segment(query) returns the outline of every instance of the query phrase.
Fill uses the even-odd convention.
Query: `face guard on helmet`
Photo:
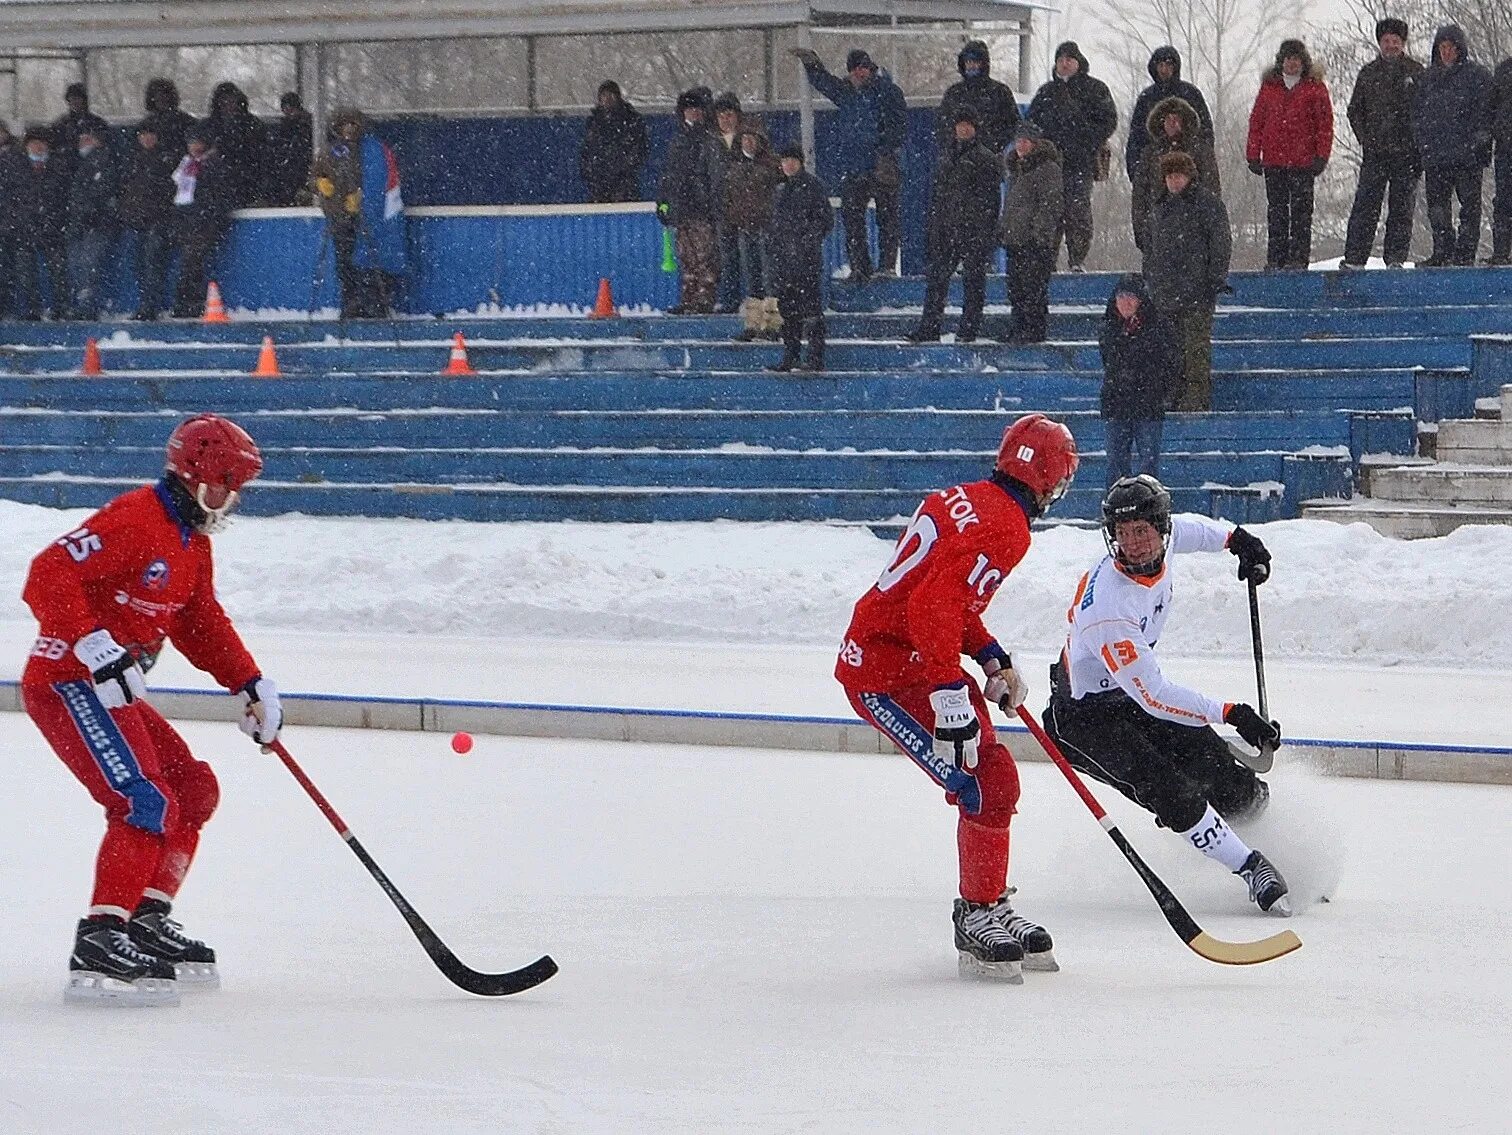
[[[262,460],[257,446],[246,432],[229,420],[213,414],[200,414],[181,423],[172,433],[167,444],[166,471],[173,475],[199,510],[200,515],[190,519],[191,525],[204,533],[219,530],[236,506],[241,488],[256,477],[262,469]]]
[[[1168,548],[1172,526],[1172,509],[1170,493],[1158,480],[1147,474],[1121,478],[1110,487],[1102,503],[1103,535],[1109,553],[1126,573],[1132,576],[1147,577],[1157,575],[1162,568]],[[1118,524],[1143,521],[1151,525],[1158,537],[1131,549],[1125,548],[1118,539]]]
[[[1005,430],[995,464],[995,473],[1020,483],[1033,495],[1040,515],[1048,511],[1070,488],[1079,464],[1079,458],[1074,438],[1066,426],[1041,414],[1031,414],[1017,420]]]

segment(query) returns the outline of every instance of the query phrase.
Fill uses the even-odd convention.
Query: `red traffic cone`
[[[202,319],[203,323],[230,323],[229,317],[223,303],[217,283],[213,280],[208,283],[206,301]]]
[[[104,374],[100,352],[95,338],[90,337],[86,339],[80,373],[83,376],[99,376]]]
[[[447,376],[467,376],[477,374],[468,358],[463,333],[457,332],[454,337],[448,361],[440,374]]]
[[[606,278],[601,278],[594,307],[589,318],[600,319],[617,317],[618,313],[614,304],[610,280]]]
[[[264,336],[256,365],[252,371],[250,376],[267,378],[276,377],[282,377],[271,336]]]

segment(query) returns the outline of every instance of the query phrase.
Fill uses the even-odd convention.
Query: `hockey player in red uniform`
[[[834,671],[855,710],[945,789],[947,801],[958,807],[959,896],[954,905],[955,940],[962,974],[1020,982],[1022,968],[1056,970],[1050,934],[1012,910],[1006,883],[1009,854],[1009,827],[1020,793],[1018,773],[1008,748],[997,739],[987,709],[988,701],[1016,710],[1028,692],[1010,657],[987,630],[980,618],[998,587],[1030,549],[1030,521],[1044,514],[1069,489],[1080,459],[1068,428],[1038,413],[1017,420],[1005,431],[994,470],[988,479],[942,489],[920,503],[883,573],[857,604]],[[987,677],[984,687],[962,670],[961,655],[972,655]]]
[[[262,468],[258,448],[243,430],[224,418],[203,413],[180,424],[169,437],[165,474],[159,482],[123,494],[43,551],[32,562],[23,595],[40,628],[22,679],[22,705],[58,755],[106,812],[106,831],[99,850],[90,910],[77,927],[66,994],[69,999],[117,999],[143,1003],[176,1003],[179,985],[217,986],[214,951],[184,934],[169,911],[197,849],[200,830],[219,802],[216,777],[148,701],[144,677],[167,640],[244,702],[242,729],[260,745],[276,740],[283,720],[277,689],[259,670],[214,594],[210,534],[234,509],[240,491]]]

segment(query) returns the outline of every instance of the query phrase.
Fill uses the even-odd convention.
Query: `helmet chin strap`
[[[200,531],[209,534],[223,530],[228,523],[232,512],[239,500],[239,491],[230,490],[221,508],[212,508],[206,502],[207,485],[201,481],[195,491],[195,500],[205,516],[204,520],[198,527]]]

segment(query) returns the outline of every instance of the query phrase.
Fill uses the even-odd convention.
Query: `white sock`
[[[1195,848],[1207,856],[1220,862],[1232,872],[1238,871],[1249,857],[1251,850],[1209,803],[1203,817],[1193,828],[1179,834]]]

